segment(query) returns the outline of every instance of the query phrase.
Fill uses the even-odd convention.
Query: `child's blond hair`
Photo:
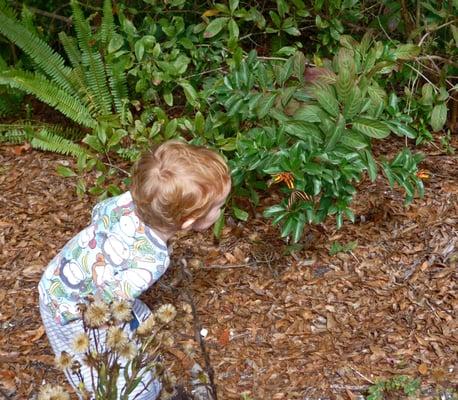
[[[142,156],[135,166],[132,178],[131,192],[136,208],[137,213],[144,223],[153,228],[163,232],[174,232],[180,230],[184,222],[191,219],[198,220],[206,216],[213,206],[215,201],[224,191],[230,181],[230,173],[227,165],[222,157],[215,152],[204,147],[191,145],[171,139]]]

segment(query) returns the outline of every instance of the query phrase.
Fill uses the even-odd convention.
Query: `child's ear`
[[[184,230],[189,230],[196,220],[193,218],[187,220],[182,224],[181,229]]]

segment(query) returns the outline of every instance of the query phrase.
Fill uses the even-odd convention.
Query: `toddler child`
[[[142,156],[134,168],[131,189],[122,195],[105,200],[94,207],[90,224],[68,242],[49,264],[39,283],[39,299],[40,311],[47,335],[54,352],[58,356],[64,351],[72,354],[72,342],[76,334],[84,331],[78,304],[90,296],[108,303],[117,300],[127,300],[132,304],[133,318],[137,323],[128,325],[126,329],[131,329],[150,314],[148,307],[136,298],[164,274],[169,264],[167,241],[180,230],[191,230],[202,231],[210,227],[218,218],[231,188],[230,172],[222,157],[209,149],[176,141],[168,141]],[[140,400],[156,399],[160,391],[160,382],[146,377],[128,397]],[[89,367],[82,364],[81,371],[86,389],[91,390],[91,373]],[[72,385],[76,386],[75,377],[67,372],[67,377]],[[118,394],[124,384],[121,372],[118,382]]]

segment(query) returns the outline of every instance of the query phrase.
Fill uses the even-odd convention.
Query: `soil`
[[[207,359],[213,371],[219,400],[240,399],[243,392],[246,399],[357,399],[379,380],[404,375],[421,380],[421,389],[415,398],[428,399],[450,398],[458,389],[458,287],[457,283],[458,241],[458,165],[456,156],[443,154],[436,145],[422,149],[429,155],[421,165],[430,176],[425,181],[426,195],[409,206],[403,206],[403,193],[389,188],[384,179],[361,182],[353,208],[358,220],[336,231],[333,220],[308,229],[300,248],[292,249],[279,236],[277,229],[261,217],[263,208],[277,200],[274,192],[265,197],[246,224],[229,218],[220,241],[214,242],[211,233],[178,235],[173,241],[172,264],[165,276],[141,297],[153,309],[164,303],[182,304],[191,301],[196,306],[197,318],[178,318],[173,324],[175,343],[165,354],[180,382],[189,387],[191,367],[196,361],[205,369],[205,355],[194,334],[204,328],[209,332],[204,339]],[[39,318],[37,284],[48,262],[71,237],[88,224],[95,199],[90,197],[79,199],[75,191],[76,179],[59,177],[55,171],[57,164],[71,165],[73,161],[68,157],[31,150],[27,147],[1,145],[0,154],[0,398],[33,399],[43,382],[66,384],[62,373],[54,368],[54,359]],[[336,242],[343,245],[356,242],[345,251],[330,256],[331,245]],[[407,398],[397,392],[384,398]],[[387,143],[384,150],[397,143]]]

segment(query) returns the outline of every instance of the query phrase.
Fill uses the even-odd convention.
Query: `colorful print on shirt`
[[[93,295],[107,302],[117,299],[133,300],[160,278],[169,266],[169,258],[166,244],[147,226],[137,218],[130,191],[119,196],[108,199],[94,207],[91,224],[70,240],[49,264],[39,284],[40,297],[51,312],[57,322],[63,325],[81,317],[76,305],[89,295]]]

